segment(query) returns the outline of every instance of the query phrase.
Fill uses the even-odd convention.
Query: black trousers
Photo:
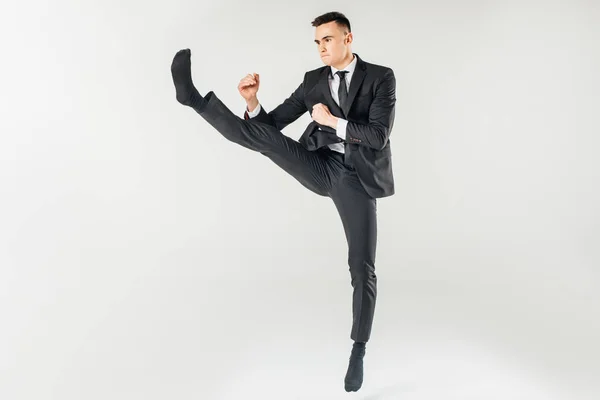
[[[376,302],[377,288],[377,278],[375,272],[375,261],[377,232],[376,209],[376,199],[368,195],[361,184],[353,167],[344,163],[345,155],[323,147],[315,151],[309,151],[296,141],[286,136],[274,127],[251,119],[247,120],[233,114],[211,90],[205,97],[205,103],[194,110],[227,139],[244,147],[263,154],[288,173],[304,186],[318,195],[331,197],[340,215],[348,245],[348,262],[353,290],[352,310],[353,319],[350,337],[355,341],[367,342],[370,336]]]

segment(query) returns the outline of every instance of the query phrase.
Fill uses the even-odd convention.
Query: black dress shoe
[[[346,392],[358,391],[361,387],[363,382],[363,358],[366,352],[364,347],[357,347],[353,347],[349,361],[349,366],[345,378],[345,388]]]

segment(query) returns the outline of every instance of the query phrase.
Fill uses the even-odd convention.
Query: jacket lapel
[[[355,52],[356,58],[357,56],[357,61],[355,69],[351,79],[349,89],[347,103],[342,105],[342,109],[346,117],[349,112],[351,106],[366,75],[366,65]]]

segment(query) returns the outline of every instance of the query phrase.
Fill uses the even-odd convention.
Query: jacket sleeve
[[[251,119],[276,127],[279,131],[296,120],[308,110],[304,100],[304,80],[293,93],[272,111],[267,113],[263,105],[261,103],[261,109],[258,115]],[[244,117],[246,120],[250,118],[245,110]]]
[[[388,69],[377,86],[374,98],[369,109],[369,120],[368,124],[361,124],[349,121],[346,128],[346,142],[369,147],[378,150],[382,150],[386,145],[392,129],[395,115],[395,105],[396,99],[395,95],[396,83],[395,77],[392,69]]]

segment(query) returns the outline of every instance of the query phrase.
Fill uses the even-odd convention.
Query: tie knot
[[[336,74],[337,75],[339,76],[340,80],[344,78],[345,76],[349,71],[343,70],[339,70],[341,71],[337,71]]]

